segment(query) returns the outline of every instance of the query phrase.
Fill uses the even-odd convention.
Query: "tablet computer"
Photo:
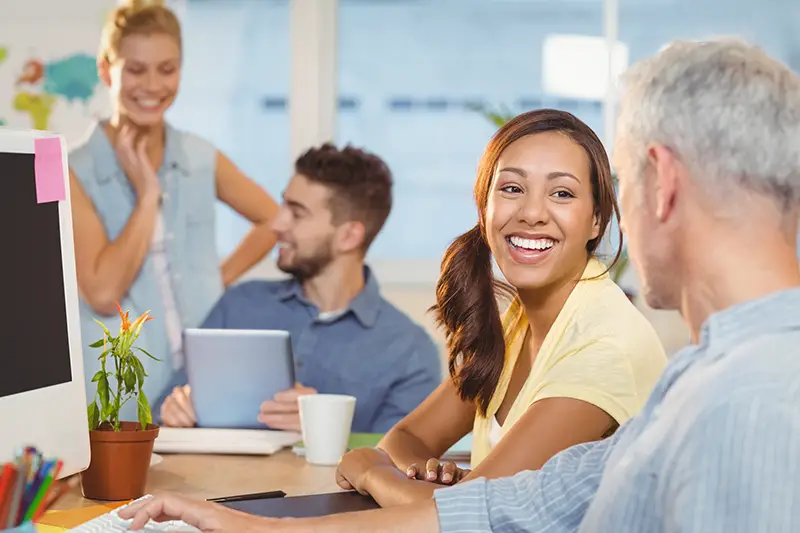
[[[183,335],[186,371],[198,427],[219,428],[265,428],[257,419],[262,401],[273,398],[277,392],[292,389],[295,381],[293,356],[289,332],[276,330],[186,329]]]

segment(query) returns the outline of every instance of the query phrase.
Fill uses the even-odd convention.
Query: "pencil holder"
[[[32,521],[28,521],[12,529],[6,529],[0,530],[0,533],[37,533],[35,525]]]

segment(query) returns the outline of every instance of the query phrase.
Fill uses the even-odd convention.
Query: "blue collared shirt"
[[[490,531],[496,532],[665,533],[669,532],[728,533],[749,532],[792,533],[800,532],[800,289],[792,289],[729,308],[711,316],[703,326],[699,344],[685,348],[673,358],[642,412],[606,440],[575,446],[553,457],[541,470],[524,472],[509,478],[488,481],[483,479],[435,492],[442,533]]]
[[[357,397],[352,432],[384,433],[420,404],[442,381],[442,366],[436,346],[424,329],[380,296],[377,280],[369,269],[365,267],[365,286],[344,312],[332,318],[320,317],[319,309],[304,297],[301,285],[293,280],[246,282],[229,289],[211,312],[202,327],[218,329],[277,329],[291,332],[296,379],[304,385],[315,388],[321,393],[349,394]],[[174,378],[175,385],[186,383],[186,374],[181,369]],[[163,397],[153,408],[154,415],[159,412]]]

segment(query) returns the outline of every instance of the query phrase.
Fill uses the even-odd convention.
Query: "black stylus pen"
[[[271,491],[258,493],[246,494],[207,499],[207,501],[212,502],[219,503],[238,502],[243,501],[285,497],[286,495],[283,491],[277,490],[279,491]]]

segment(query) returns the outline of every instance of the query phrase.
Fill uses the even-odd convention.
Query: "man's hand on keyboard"
[[[263,531],[273,533],[283,531],[280,526],[281,520],[264,518],[251,515],[210,502],[195,500],[172,494],[165,494],[134,502],[118,511],[118,516],[124,520],[134,519],[128,528],[133,531],[143,529],[149,520],[160,522],[172,520],[179,520],[206,533],[255,533]]]

